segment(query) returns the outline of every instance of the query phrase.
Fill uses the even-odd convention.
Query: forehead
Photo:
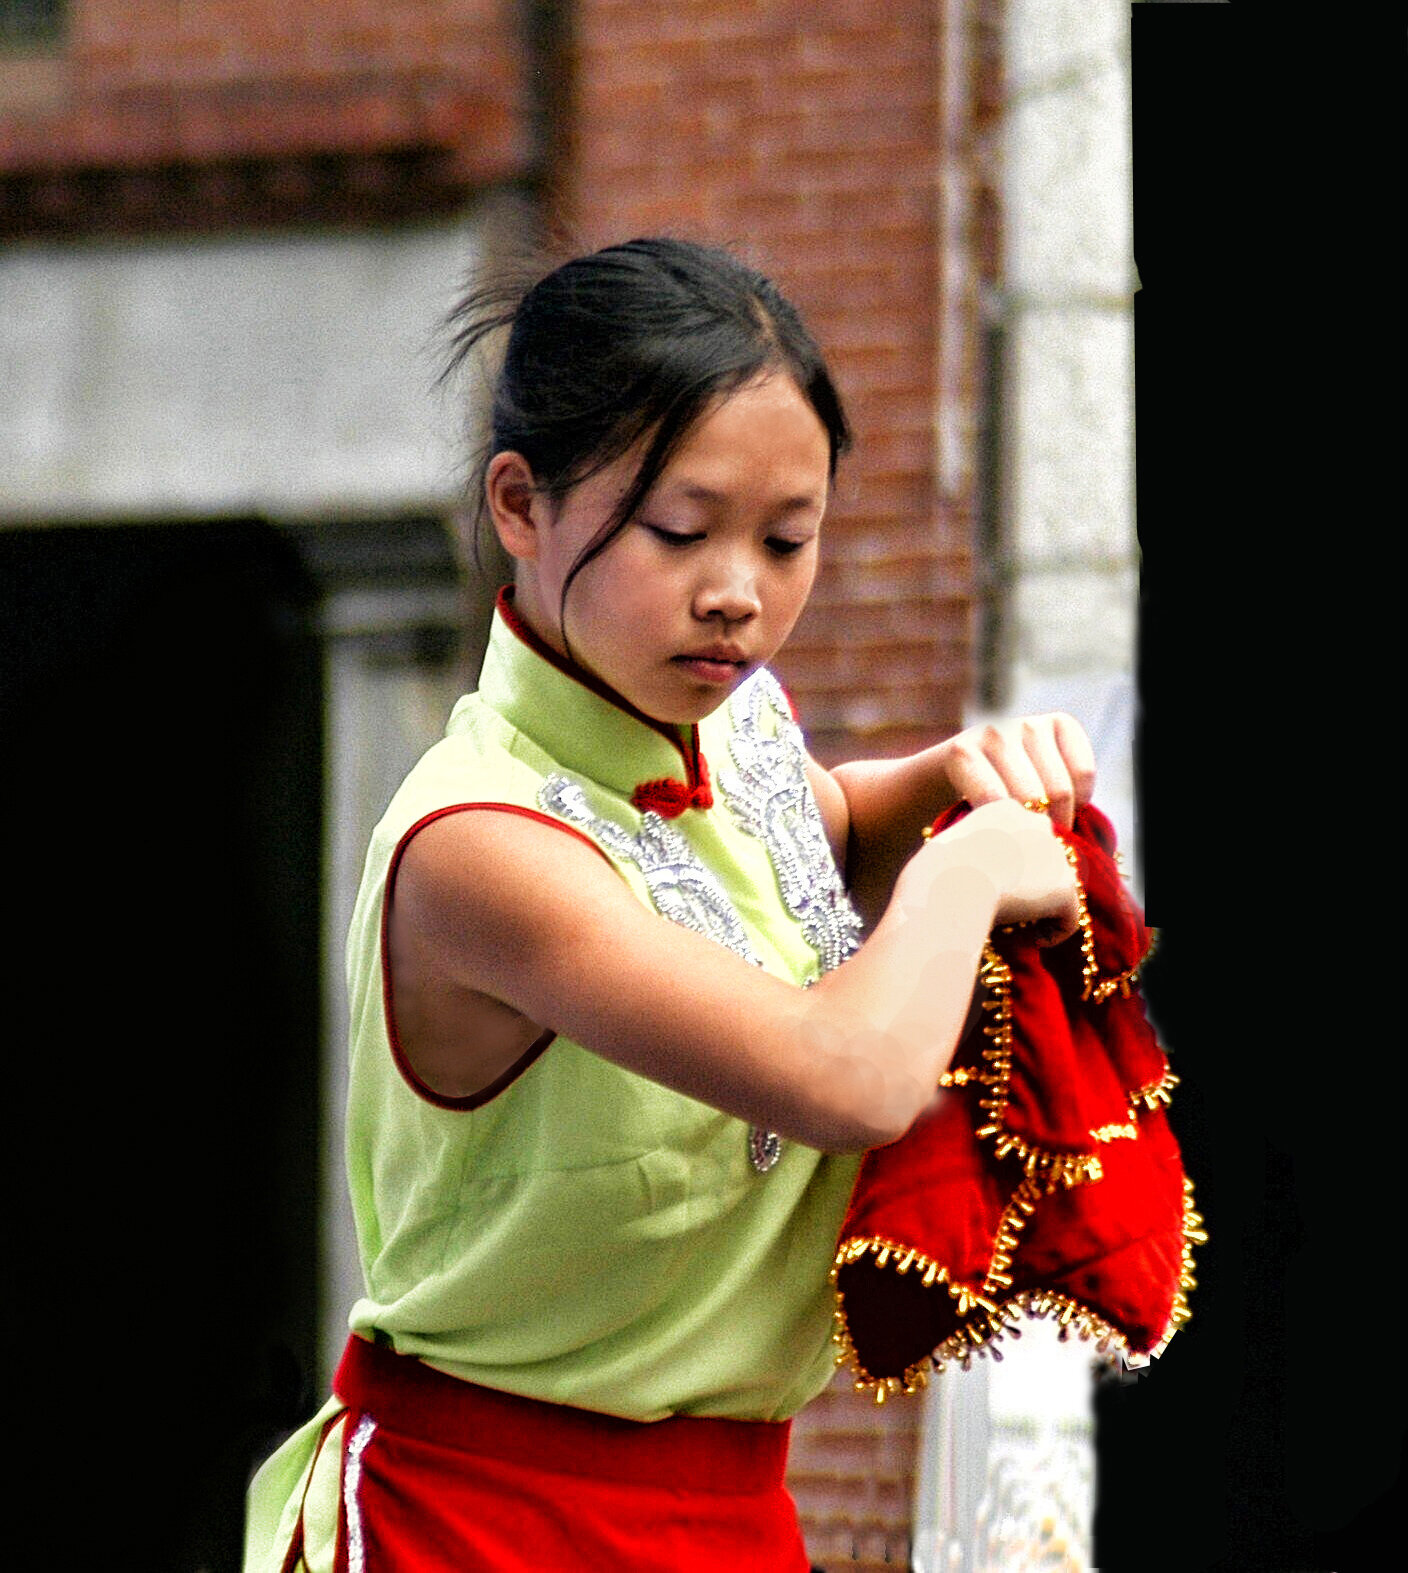
[[[724,397],[706,410],[685,434],[653,490],[706,504],[728,500],[741,488],[753,490],[761,486],[795,495],[799,499],[824,500],[829,480],[830,438],[818,415],[790,377],[776,373]]]

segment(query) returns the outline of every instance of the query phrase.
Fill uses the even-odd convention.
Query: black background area
[[[1386,1566],[1402,1536],[1405,1402],[1398,1242],[1403,1232],[1401,992],[1394,982],[1402,926],[1396,830],[1399,767],[1381,763],[1382,737],[1396,726],[1390,632],[1401,576],[1388,566],[1401,525],[1385,531],[1386,507],[1401,517],[1401,206],[1405,43],[1401,23],[1267,15],[1243,6],[1132,6],[1138,514],[1142,561],[1139,769],[1146,908],[1162,939],[1144,977],[1146,1001],[1182,1080],[1170,1111],[1211,1237],[1199,1251],[1192,1321],[1146,1376],[1098,1390],[1096,1564],[1107,1573],[1212,1569],[1343,1570]]]
[[[238,1567],[247,1474],[281,1432],[313,1408],[322,682],[308,589],[296,557],[274,531],[254,523],[175,525],[0,531],[0,688],[8,907],[9,1224],[6,1249],[7,1411],[20,1451],[16,1514],[34,1516],[36,1555],[49,1566],[221,1572]]]

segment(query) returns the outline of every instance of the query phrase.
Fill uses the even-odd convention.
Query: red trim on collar
[[[670,742],[681,755],[685,769],[684,782],[667,779],[638,785],[632,797],[633,806],[642,807],[636,800],[636,793],[649,796],[648,806],[668,817],[674,817],[689,807],[709,808],[713,801],[706,764],[700,750],[698,724],[688,727],[688,744],[681,740],[679,729],[649,716],[632,705],[602,680],[548,645],[517,611],[513,601],[513,585],[504,585],[497,594],[496,609],[509,629],[529,648],[556,669]],[[676,795],[686,795],[690,798],[671,810],[657,806],[656,787],[669,789],[658,801],[673,802]]]

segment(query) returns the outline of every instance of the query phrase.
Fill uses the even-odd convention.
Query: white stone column
[[[1002,404],[997,506],[1003,560],[993,566],[1004,589],[1009,667],[1001,676],[1005,715],[1065,709],[1081,720],[1094,741],[1099,781],[1095,800],[1113,819],[1136,890],[1133,770],[1134,672],[1138,581],[1133,488],[1133,270],[1127,0],[1009,0],[1006,25],[1006,116],[1001,146],[1005,256],[1001,292],[993,303],[1006,351],[997,371]],[[1091,1346],[1057,1342],[1052,1328],[1028,1321],[1021,1342],[1002,1344],[1003,1361],[980,1360],[937,1377],[926,1398],[916,1520],[915,1567],[920,1573],[1088,1572],[1094,1500]]]
[[[1005,274],[1001,304],[1008,363],[1002,368],[1005,442],[1000,503],[1011,595],[1012,659],[1005,708],[1013,714],[1060,708],[1078,715],[1095,741],[1099,773],[1097,801],[1113,819],[1135,881],[1133,780],[1134,668],[1138,584],[1133,487],[1133,265],[1129,87],[1128,4],[1121,0],[1010,0],[1007,32],[1008,109],[1004,142]]]

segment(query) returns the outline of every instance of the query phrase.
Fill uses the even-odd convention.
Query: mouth
[[[726,684],[734,682],[748,671],[750,664],[747,658],[731,648],[712,647],[706,650],[673,657],[671,662],[699,680],[712,684]]]

